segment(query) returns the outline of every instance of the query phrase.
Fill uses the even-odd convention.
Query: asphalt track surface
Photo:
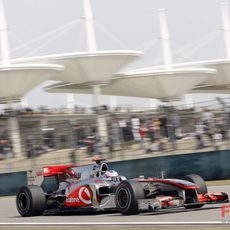
[[[58,224],[62,223],[67,224],[74,223],[81,224],[81,223],[85,224],[89,223],[94,224],[105,223],[122,223],[127,224],[133,222],[137,223],[156,222],[178,222],[176,223],[190,222],[194,223],[199,222],[217,222],[221,221],[221,208],[222,204],[208,205],[203,206],[201,209],[195,209],[187,210],[183,208],[173,209],[169,209],[161,211],[142,213],[132,216],[123,216],[118,213],[104,213],[100,214],[86,213],[79,213],[57,214],[50,214],[41,216],[33,217],[22,217],[18,214],[15,203],[15,197],[6,197],[4,198],[0,198],[0,224],[7,223],[13,224],[16,223],[24,223],[28,224],[32,223],[53,223]],[[209,192],[216,191],[221,191],[226,192],[230,194],[230,186],[214,186],[209,188]],[[228,222],[230,219],[230,212],[227,217]]]

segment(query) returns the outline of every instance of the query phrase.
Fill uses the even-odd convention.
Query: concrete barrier
[[[27,184],[27,173],[23,171],[21,172],[8,173],[0,174],[0,196],[2,196],[15,195],[20,187]]]

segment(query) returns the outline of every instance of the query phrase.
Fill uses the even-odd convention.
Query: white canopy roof
[[[142,56],[142,52],[132,51],[122,51],[118,50],[116,51],[98,51],[94,52],[74,53],[61,54],[57,55],[52,55],[28,58],[18,59],[12,60],[13,63],[46,63],[63,65],[66,68],[63,72],[55,77],[55,80],[57,80],[76,83],[95,82],[107,81],[116,73],[122,68],[131,62],[138,58]]]
[[[230,92],[230,60],[228,59],[221,59],[217,60],[214,60],[186,63],[175,65],[176,66],[196,66],[194,67],[202,66],[204,67],[216,69],[216,76],[212,78],[208,78],[204,83],[204,85],[198,86],[191,90],[191,93],[204,93],[225,94],[229,94]]]
[[[0,102],[3,103],[11,101],[19,100],[22,96],[38,85],[44,81],[48,79],[52,79],[53,76],[63,70],[63,67],[59,65],[49,64],[14,64],[10,65],[0,65]]]
[[[157,70],[153,71],[136,71],[127,73],[119,74],[112,78],[109,84],[103,85],[101,88],[101,93],[105,95],[130,96],[137,97],[154,98],[158,99],[165,100],[171,99],[182,95],[187,92],[193,87],[203,82],[209,78],[214,76],[216,71],[212,69],[202,68],[185,68],[183,69]],[[51,92],[56,92],[86,94],[92,94],[91,84],[79,84],[63,83],[59,83],[45,88],[46,91]]]
[[[208,79],[207,79],[206,83],[214,86],[229,85],[230,85],[230,60],[218,60],[216,61],[204,62],[203,65],[204,66],[208,68],[212,68],[217,70],[217,74],[216,77]]]
[[[208,78],[204,83],[210,86],[225,86],[230,84],[230,60],[228,59],[220,59],[218,60],[214,60],[195,62],[186,63],[178,64],[173,65],[176,67],[202,67],[216,69],[216,76],[212,78]],[[203,88],[204,90],[206,89],[204,88]]]
[[[229,94],[230,92],[230,85],[226,86],[228,85],[220,86],[209,86],[206,85],[202,86],[196,87],[189,92],[190,93],[199,93],[216,94]]]
[[[220,59],[216,60],[211,60],[195,62],[188,62],[186,63],[172,64],[173,69],[174,68],[209,68],[216,69],[217,72],[216,73],[215,77],[209,78],[205,81],[205,84],[209,86],[220,86],[229,85],[230,83],[230,60],[228,59]],[[134,70],[133,69],[132,73],[138,72],[153,71],[160,70],[166,68],[163,66],[153,66],[155,67],[150,67]]]

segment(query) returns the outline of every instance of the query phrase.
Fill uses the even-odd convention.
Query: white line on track
[[[209,221],[205,222],[85,222],[79,223],[81,222],[59,223],[55,222],[45,223],[30,223],[26,222],[22,223],[8,223],[6,222],[0,223],[0,226],[37,226],[41,225],[46,226],[72,226],[91,225],[230,225],[230,222],[226,221],[227,222],[217,221]]]

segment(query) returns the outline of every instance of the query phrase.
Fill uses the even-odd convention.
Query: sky
[[[104,0],[91,0],[95,22],[95,26],[98,50],[116,50],[118,49],[139,50],[144,52],[144,57],[140,60],[126,67],[125,70],[135,68],[152,66],[162,64],[159,21],[158,16],[158,9],[162,8],[166,9],[168,23],[172,46],[173,62],[179,62],[205,60],[217,59],[225,57],[220,6],[220,0]],[[12,58],[35,56],[50,54],[72,52],[85,51],[86,49],[83,21],[83,15],[82,0],[4,0],[5,11],[8,24],[11,55]],[[62,94],[58,94],[44,93],[42,87],[52,82],[46,82],[41,85],[27,94],[24,98],[31,107],[36,107],[40,105],[46,105],[50,107],[66,106],[66,97]],[[140,106],[147,107],[149,103],[148,99],[127,98],[118,97],[118,104]],[[76,104],[81,105],[92,105],[92,99],[90,95],[75,95]],[[192,95],[193,101],[208,100],[217,96]],[[103,95],[101,101],[105,104],[110,103],[110,98]],[[230,7],[230,0],[227,0],[228,3]]]

